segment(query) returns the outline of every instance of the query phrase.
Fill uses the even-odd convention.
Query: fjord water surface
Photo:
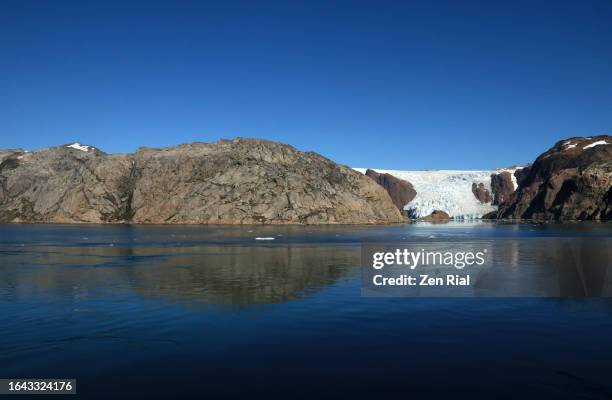
[[[612,231],[610,224],[530,224],[453,223],[441,225],[413,224],[398,226],[252,226],[248,227],[174,226],[0,225],[0,378],[77,378],[79,395],[88,398],[203,396],[212,398],[245,396],[338,398],[371,396],[432,397],[464,394],[476,398],[611,398],[612,340],[612,301],[605,298],[373,298],[361,297],[360,244],[366,240],[401,240],[413,238],[487,238],[495,243],[514,238],[525,240],[546,238],[553,247],[569,238],[610,238]],[[605,269],[601,281],[610,282]],[[258,237],[275,238],[259,242]]]

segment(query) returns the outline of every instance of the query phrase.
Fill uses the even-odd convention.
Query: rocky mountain
[[[417,193],[411,183],[405,180],[397,178],[390,174],[386,173],[379,173],[369,168],[364,174],[372,179],[384,188],[389,194],[393,202],[402,213],[404,212],[404,206],[414,199]]]
[[[93,147],[77,143],[31,152],[20,150],[0,150],[0,222],[30,222],[83,223],[123,222],[161,224],[183,223],[194,224],[249,224],[254,223],[277,224],[323,224],[394,223],[404,220],[385,190],[366,176],[312,152],[304,153],[287,145],[256,139],[234,139],[210,143],[195,143],[162,149],[142,148],[132,154],[107,154]]]
[[[520,219],[555,220],[608,220],[612,218],[612,136],[602,135],[593,137],[576,137],[560,141],[538,157],[525,173],[517,177],[519,183],[518,188],[508,199],[501,204],[497,212],[488,217]]]

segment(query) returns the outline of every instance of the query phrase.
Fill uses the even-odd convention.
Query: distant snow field
[[[76,142],[69,145],[67,145],[64,147],[76,149],[82,151],[87,152],[90,150],[90,146],[82,145],[78,142]]]
[[[481,217],[487,213],[498,209],[489,203],[484,204],[477,200],[472,191],[472,183],[483,183],[486,189],[491,193],[491,174],[501,172],[505,170],[469,171],[446,170],[424,171],[410,171],[384,170],[374,169],[380,173],[388,173],[396,177],[410,182],[413,186],[417,193],[416,197],[403,208],[413,217],[417,218],[427,216],[435,210],[445,211],[452,219],[475,219]],[[354,168],[358,172],[365,173],[366,169],[362,168]],[[512,173],[517,169],[504,169]],[[513,181],[516,189],[516,181]]]

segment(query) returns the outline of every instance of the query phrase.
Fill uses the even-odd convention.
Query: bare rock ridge
[[[357,224],[402,222],[403,218],[386,191],[368,177],[312,152],[305,153],[286,145],[258,139],[235,139],[209,143],[195,143],[160,149],[142,148],[132,154],[107,154],[93,147],[77,143],[33,152],[18,150],[0,150],[0,222],[88,223],[121,222],[164,224],[184,223],[189,224]]]
[[[608,220],[612,218],[612,136],[602,135],[591,137],[576,137],[560,141],[537,158],[533,164],[517,175],[518,187],[499,207],[498,211],[486,217],[492,218],[551,220]]]
[[[386,190],[390,196],[393,202],[400,211],[402,213],[404,213],[404,206],[414,199],[417,193],[411,183],[387,173],[379,173],[373,170],[369,169],[364,174],[372,179]]]

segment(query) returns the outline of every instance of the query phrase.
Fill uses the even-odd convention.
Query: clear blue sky
[[[312,150],[350,166],[408,169],[452,168],[457,169],[482,169],[528,162],[561,138],[612,131],[612,1],[538,2],[531,1],[365,2],[310,1],[257,2],[199,2],[24,1],[3,1],[0,8],[0,147],[34,149],[76,141],[95,145],[108,152],[129,152],[141,146],[165,146],[194,141],[212,141],[239,136],[267,138],[291,144],[302,150]]]

